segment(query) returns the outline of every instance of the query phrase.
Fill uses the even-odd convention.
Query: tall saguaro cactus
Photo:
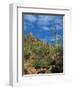
[[[58,43],[57,40],[57,33],[56,24],[54,22],[54,31],[55,43],[56,47]]]

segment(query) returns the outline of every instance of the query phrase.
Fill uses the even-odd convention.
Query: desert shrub
[[[34,61],[32,62],[32,66],[36,68],[45,68],[49,66],[52,62],[52,60],[49,56],[47,57],[41,58],[43,57],[38,57],[36,56]]]
[[[35,60],[34,62],[33,60],[32,66],[36,68],[36,69],[40,68],[44,68],[47,67],[47,62],[46,62],[42,60]]]
[[[24,49],[24,58],[26,59],[23,59],[27,61],[27,59],[29,63],[30,62],[32,66],[33,67],[37,69],[38,68],[46,68],[50,65],[52,65],[52,62],[53,64],[54,65],[56,66],[52,68],[52,72],[54,73],[55,72],[62,72],[63,68],[63,50],[62,46],[59,45],[55,46],[56,45],[53,46],[46,43],[41,42],[43,41],[38,40],[34,37],[31,37],[29,36],[25,38]],[[56,65],[56,61],[57,63],[59,59],[59,63],[57,64]],[[53,62],[55,62],[54,64]]]
[[[24,57],[27,62],[27,59],[31,58],[30,57],[30,53],[26,53],[25,52]]]
[[[46,62],[47,60],[47,65],[49,65],[54,61],[49,57],[47,57]]]
[[[57,53],[57,52],[61,54],[63,54],[63,47],[60,45],[54,47],[54,52]]]

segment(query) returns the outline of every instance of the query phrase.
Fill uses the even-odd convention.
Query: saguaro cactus
[[[55,43],[56,47],[58,43],[57,40],[57,31],[55,23],[54,25],[54,29],[55,27],[54,31]]]

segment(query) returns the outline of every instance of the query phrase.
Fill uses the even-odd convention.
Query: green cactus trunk
[[[55,38],[55,46],[57,46],[57,36],[56,25],[55,28],[54,34]]]

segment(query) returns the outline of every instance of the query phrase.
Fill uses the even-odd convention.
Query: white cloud
[[[61,26],[63,23],[63,19],[56,18],[55,21],[55,23],[59,23]]]
[[[53,23],[55,23],[56,24],[56,28],[57,30],[61,30],[62,29],[62,25],[58,25],[61,24],[62,23],[62,19],[58,18],[60,16],[51,16],[53,15],[48,16],[42,15],[38,15],[37,17],[34,15],[24,15],[24,20],[26,20],[30,22],[31,23],[27,23],[31,25],[29,26],[33,26],[33,23],[36,23],[38,27],[42,30],[48,31],[53,30],[55,29]],[[49,26],[50,24],[51,26],[51,27]],[[59,24],[57,24],[58,22]],[[51,25],[51,24],[52,24],[53,25]]]
[[[38,19],[33,15],[24,15],[24,19],[30,21],[28,22],[32,22],[32,23],[36,21]]]
[[[41,30],[50,31],[50,28],[47,26],[42,26],[41,28],[43,29]]]
[[[56,29],[59,30],[63,29],[63,27],[59,25],[56,25]]]
[[[55,17],[56,16],[38,16],[37,24],[42,25],[48,25],[49,23],[49,21],[53,20]]]

